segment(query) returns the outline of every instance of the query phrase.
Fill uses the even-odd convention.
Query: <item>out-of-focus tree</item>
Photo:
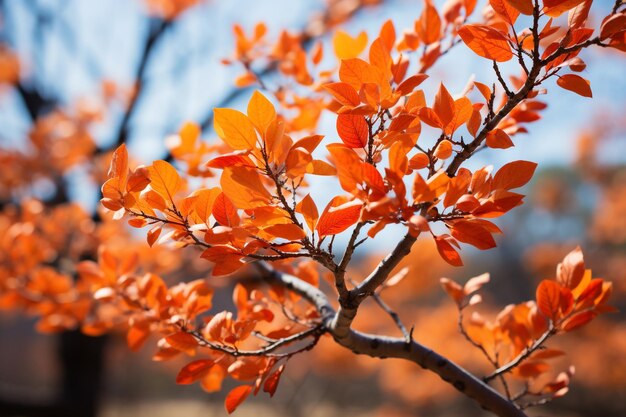
[[[146,71],[162,38],[198,1],[148,1],[149,28],[131,87],[123,88],[109,81],[103,83],[101,96],[68,106],[23,74],[20,61],[8,45],[1,48],[0,79],[20,97],[31,124],[27,146],[2,151],[2,183],[0,306],[11,309],[24,308],[40,316],[40,331],[61,331],[77,327],[92,337],[123,328],[130,348],[139,350],[153,334],[160,335],[154,360],[161,361],[182,355],[199,356],[184,366],[175,380],[182,385],[198,381],[208,392],[219,391],[225,377],[244,382],[226,395],[225,408],[231,413],[249,396],[263,390],[273,396],[285,368],[294,357],[321,345],[321,361],[336,347],[374,358],[394,358],[412,362],[430,371],[484,408],[500,416],[524,416],[526,409],[566,394],[574,368],[549,365],[565,352],[545,345],[556,335],[571,332],[612,309],[607,303],[613,285],[586,270],[580,248],[569,252],[556,268],[555,278],[539,282],[534,299],[497,310],[482,307],[481,289],[490,279],[486,273],[461,284],[445,278],[440,282],[457,307],[458,318],[443,310],[439,313],[485,361],[482,378],[448,358],[459,348],[436,352],[426,347],[419,329],[405,327],[398,311],[382,298],[404,305],[403,314],[425,315],[429,308],[411,305],[424,291],[424,283],[406,285],[409,268],[425,269],[439,256],[452,266],[461,267],[460,242],[482,250],[493,248],[500,230],[492,220],[522,204],[523,195],[515,191],[532,179],[536,163],[515,160],[494,171],[493,165],[471,170],[462,165],[482,149],[508,149],[547,106],[539,97],[554,85],[591,98],[591,83],[577,74],[587,66],[579,54],[592,46],[624,51],[626,35],[624,4],[619,0],[602,12],[596,28],[588,20],[592,1],[491,0],[477,18],[476,2],[451,0],[439,8],[426,0],[412,27],[399,35],[392,21],[385,22],[371,42],[365,31],[354,37],[340,30],[332,34],[333,61],[321,40],[334,28],[376,1],[330,1],[297,32],[282,31],[272,41],[263,22],[249,32],[237,24],[234,28],[235,54],[222,62],[244,69],[234,82],[238,88],[256,87],[244,113],[227,107],[246,90],[235,89],[197,123],[188,122],[167,140],[168,156],[145,167],[129,160],[126,143],[147,87]],[[464,90],[453,96],[441,81],[432,97],[421,88],[433,66],[465,45],[494,71],[488,84],[471,79]],[[160,274],[181,268],[181,248],[198,247],[213,276],[233,274],[242,278],[231,291],[235,311],[213,309],[215,285],[208,279],[165,281]],[[102,209],[90,215],[70,200],[69,183],[78,167],[86,167],[92,182],[102,183]],[[404,237],[375,266],[353,265],[359,247],[389,227],[402,228]],[[54,415],[86,415],[95,411],[95,394],[89,395],[85,409],[68,404],[80,377],[69,381],[61,403],[39,409],[7,403],[8,412]],[[112,103],[124,108],[110,140],[95,141],[92,125],[103,119]],[[318,125],[323,114],[332,116],[337,129],[325,147],[331,156],[320,160]],[[326,177],[338,191],[332,199],[313,197],[307,187],[314,176]],[[399,391],[406,364],[386,366],[382,384]],[[150,227],[146,242],[157,251],[139,247],[121,221],[125,217],[132,228]],[[421,235],[434,243],[429,254],[413,260],[409,255]],[[199,139],[211,127],[221,140],[208,143]],[[399,337],[388,336],[382,317],[395,324]],[[460,361],[472,364],[477,357],[470,353]],[[49,10],[41,9],[38,18],[47,19]],[[386,314],[373,313],[367,302]]]

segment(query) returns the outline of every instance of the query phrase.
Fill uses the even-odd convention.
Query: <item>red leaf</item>
[[[505,62],[510,60],[513,56],[511,49],[506,36],[497,30],[489,26],[474,24],[462,26],[457,32],[465,44],[477,54],[482,57],[499,62]]]
[[[536,293],[537,305],[541,312],[554,321],[555,321],[559,318],[561,287],[557,282],[549,280],[543,280],[537,288]]]
[[[226,397],[225,402],[225,407],[228,413],[230,414],[236,410],[245,400],[248,396],[252,390],[252,386],[247,385],[243,385],[235,388],[230,391]]]
[[[359,200],[355,200],[346,202],[344,197],[338,196],[331,200],[320,217],[318,222],[316,228],[320,237],[337,234],[342,232],[358,221],[363,203]]]
[[[537,164],[532,162],[519,160],[521,161],[514,161],[503,166],[494,176],[492,184],[492,189],[501,189],[508,190],[520,187],[526,184],[532,177],[536,168]]]
[[[436,243],[437,249],[440,255],[445,261],[454,266],[463,266],[462,259],[457,251],[448,240],[452,238],[448,235],[443,235],[439,236],[434,237]]]
[[[201,378],[209,372],[210,368],[214,365],[214,361],[210,359],[200,359],[192,362],[184,366],[179,372],[176,379],[176,384],[190,384]]]
[[[330,92],[338,102],[344,105],[352,107],[358,106],[360,103],[360,99],[355,89],[349,84],[342,82],[335,83],[331,83],[323,85],[323,88]]]
[[[574,92],[584,97],[592,98],[592,92],[589,81],[577,75],[573,74],[567,74],[559,77],[557,81],[557,85],[564,89]]]
[[[461,220],[451,224],[451,233],[453,237],[462,242],[470,244],[479,249],[484,250],[492,248],[496,246],[496,243],[491,233],[481,225],[471,221]]]
[[[278,369],[269,376],[266,379],[263,387],[263,391],[269,393],[272,398],[279,384],[280,378],[285,367],[283,364]]]
[[[360,115],[348,114],[340,114],[337,118],[336,126],[338,134],[342,140],[348,147],[355,148],[362,148],[366,146],[369,138],[369,128],[364,117]]]

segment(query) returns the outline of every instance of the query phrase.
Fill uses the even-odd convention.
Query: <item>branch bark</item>
[[[338,327],[336,318],[342,311],[336,312],[325,294],[319,289],[293,276],[276,271],[266,264],[258,262],[257,267],[267,282],[282,286],[298,294],[315,306],[320,314],[321,323],[332,336],[337,343],[357,354],[362,354],[377,358],[395,358],[404,359],[414,363],[437,374],[445,381],[479,404],[482,408],[490,411],[501,417],[526,417],[525,413],[514,404],[491,387],[455,363],[425,346],[413,340],[408,343],[405,339],[368,334],[353,330],[348,327]],[[398,245],[402,248],[410,247],[410,239],[405,239]],[[380,265],[394,263],[390,260]]]

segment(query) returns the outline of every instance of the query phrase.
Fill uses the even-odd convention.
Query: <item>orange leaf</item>
[[[392,20],[387,20],[382,26],[380,32],[379,37],[385,44],[388,50],[391,51],[394,46],[396,38],[396,32]]]
[[[226,195],[222,191],[215,199],[212,210],[212,213],[216,221],[222,225],[230,227],[237,226],[240,220],[237,213],[237,209]]]
[[[490,26],[475,24],[470,24],[462,27],[457,31],[465,44],[477,54],[482,57],[499,62],[509,61],[513,56],[511,49],[506,36]]]
[[[624,31],[626,28],[626,13],[622,12],[609,17],[604,20],[601,27],[600,34],[600,39],[603,40],[612,37],[618,33]]]
[[[108,178],[119,178],[120,187],[124,187],[125,183],[128,173],[128,151],[124,143],[117,148],[113,154],[111,161],[110,166],[108,173]]]
[[[396,91],[402,95],[407,95],[413,92],[413,90],[425,80],[429,76],[425,74],[417,74],[412,76],[411,76],[398,85]]]
[[[176,378],[176,384],[190,384],[201,378],[210,371],[210,368],[216,363],[210,359],[200,359],[192,362],[184,366],[179,372]]]
[[[364,117],[360,115],[346,114],[339,114],[336,123],[337,132],[344,143],[351,148],[362,148],[366,146],[369,138],[369,127]]]
[[[445,132],[450,135],[455,132],[457,128],[464,124],[470,119],[473,114],[474,109],[470,100],[466,97],[462,97],[454,101],[454,116],[446,127]]]
[[[195,356],[196,349],[198,346],[198,342],[195,337],[190,334],[182,331],[169,335],[165,339],[170,346],[175,349],[185,353],[191,356]]]
[[[596,317],[597,313],[593,311],[588,310],[575,314],[563,322],[563,324],[559,327],[564,331],[570,331],[582,326],[586,324]]]
[[[382,77],[382,75],[379,70],[363,60],[356,58],[350,59],[342,60],[340,65],[339,74],[340,80],[351,85],[356,91],[360,90],[363,84],[368,83],[378,84]]]
[[[354,37],[351,36],[344,31],[338,30],[333,37],[333,45],[335,53],[338,59],[349,59],[358,57],[367,45],[368,39],[367,33],[363,31],[358,36]]]
[[[462,303],[462,302],[466,295],[461,286],[457,283],[447,278],[440,278],[440,282],[446,292],[456,303],[459,307]]]
[[[206,259],[215,264],[212,273],[215,276],[227,275],[236,271],[245,265],[243,257],[238,250],[228,246],[213,246],[206,249],[201,255],[201,257]]]
[[[272,235],[276,237],[281,238],[292,241],[297,241],[307,236],[303,229],[295,224],[276,224],[263,229],[263,231]]]
[[[341,186],[346,192],[353,193],[357,190],[357,185],[362,183],[363,179],[362,166],[362,162],[358,154],[352,149],[342,144],[337,143],[328,145],[327,148],[332,156],[332,161],[337,169],[337,173]]]
[[[448,239],[453,239],[448,235],[442,235],[440,236],[434,236],[438,252],[443,259],[451,265],[459,267],[463,265],[462,259],[457,251],[452,245]]]
[[[173,202],[173,197],[180,189],[182,185],[182,181],[177,171],[172,165],[165,161],[159,160],[153,162],[153,165],[148,168],[151,182],[150,183],[151,188],[160,195],[167,201]]]
[[[129,347],[132,351],[138,351],[143,345],[147,339],[150,335],[150,330],[149,326],[143,323],[136,323],[128,329],[126,337],[127,343]]]
[[[557,282],[549,280],[543,280],[537,288],[536,293],[537,305],[541,312],[554,321],[558,320],[561,304],[561,287]]]
[[[496,243],[491,233],[484,227],[480,224],[469,220],[459,220],[451,224],[451,233],[453,237],[462,242],[470,244],[479,249],[484,250],[492,248],[496,246]]]
[[[558,78],[557,83],[561,88],[574,92],[584,97],[592,98],[592,92],[589,81],[577,75],[573,74],[566,74]]]
[[[557,281],[566,288],[573,289],[577,287],[581,282],[585,274],[585,266],[582,252],[579,246],[577,248],[566,255],[562,263],[559,263],[557,267]]]
[[[152,247],[160,235],[162,230],[162,224],[159,224],[151,229],[147,234],[147,242],[150,247]]]
[[[276,117],[276,112],[273,105],[264,95],[255,90],[248,104],[247,110],[247,114],[250,120],[259,131],[264,134],[269,126]]]
[[[455,104],[454,100],[448,91],[442,83],[441,83],[438,91],[435,97],[433,108],[434,111],[437,115],[443,126],[447,126],[452,120],[454,116],[455,112]]]
[[[528,15],[532,15],[533,11],[533,1],[531,0],[505,0],[508,4],[516,9],[523,14]]]
[[[415,170],[422,169],[426,167],[430,164],[430,160],[428,156],[428,155],[425,154],[420,152],[415,155],[409,160],[409,168]]]
[[[354,107],[360,105],[360,99],[357,92],[350,84],[343,82],[338,82],[336,83],[331,83],[323,85],[323,88],[330,92],[337,101],[343,105]]]
[[[451,156],[453,151],[452,144],[449,140],[445,139],[438,144],[434,151],[433,155],[439,159],[445,160]]]
[[[200,223],[207,223],[212,211],[213,207],[218,196],[221,192],[219,188],[215,187],[210,189],[200,189],[195,191],[192,195],[197,196],[197,197],[194,203],[194,213],[197,217]]]
[[[376,38],[370,47],[369,56],[369,60],[371,64],[379,69],[383,74],[387,74],[389,79],[391,76],[391,67],[392,61],[390,51],[386,46],[383,40]]]
[[[487,133],[486,141],[486,145],[491,148],[496,149],[505,149],[515,146],[507,133],[500,129],[495,129]]]
[[[320,237],[337,234],[342,232],[358,221],[363,203],[359,200],[346,201],[346,197],[337,196],[329,202],[319,219],[316,229]]]
[[[262,182],[259,174],[256,169],[240,166],[225,167],[220,180],[220,184],[223,192],[237,208],[248,209],[269,205],[271,199],[271,195]]]
[[[559,16],[563,13],[577,6],[586,0],[544,0],[544,13],[551,17],[555,18]]]
[[[492,189],[501,189],[508,190],[520,187],[530,181],[537,166],[537,164],[532,162],[519,160],[521,161],[514,161],[503,166],[495,175],[492,182]]]
[[[266,379],[263,387],[263,391],[269,393],[272,398],[279,384],[280,378],[285,367],[283,364],[278,369],[269,376]]]
[[[508,0],[488,0],[491,6],[497,14],[501,16],[507,23],[513,25],[517,19],[519,15],[519,11],[508,2]],[[531,15],[532,13],[532,4],[531,6]]]
[[[240,386],[233,389],[229,392],[225,399],[225,407],[228,413],[230,414],[236,410],[238,406],[242,404],[248,396],[252,390],[252,386],[244,385],[245,386]]]
[[[432,4],[430,0],[425,0],[425,6],[419,18],[415,24],[415,30],[422,42],[428,45],[439,41],[441,36],[441,20],[436,9]]]
[[[317,222],[319,217],[318,209],[315,203],[308,193],[296,206],[296,211],[304,216],[305,221],[311,231],[314,231]]]
[[[256,147],[257,137],[256,132],[250,119],[244,114],[236,110],[224,108],[214,108],[214,127],[217,134],[227,145],[236,150],[252,149]]]

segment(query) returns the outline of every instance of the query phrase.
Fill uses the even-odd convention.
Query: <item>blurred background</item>
[[[16,218],[13,205],[32,204],[26,211],[56,224],[54,251],[68,250],[67,261],[92,258],[98,240],[122,233],[92,224],[102,178],[112,148],[126,142],[134,159],[144,164],[167,156],[166,138],[188,120],[203,126],[203,139],[215,141],[211,120],[213,107],[243,108],[253,90],[235,87],[235,79],[245,71],[239,66],[222,64],[234,51],[233,24],[240,24],[248,34],[257,22],[265,22],[272,41],[283,30],[318,36],[329,52],[333,29],[340,28],[354,35],[365,29],[373,40],[383,22],[391,18],[399,31],[411,27],[421,12],[422,2],[405,0],[259,1],[179,0],[0,0],[0,210],[0,250],[6,253],[15,245],[9,231]],[[464,280],[484,272],[491,272],[487,301],[496,309],[531,298],[539,280],[554,277],[556,264],[577,244],[583,248],[588,269],[615,284],[612,304],[623,312],[599,318],[589,326],[550,343],[569,352],[562,365],[574,364],[577,370],[571,393],[545,407],[531,410],[530,415],[579,416],[626,416],[626,217],[626,59],[608,50],[585,51],[588,67],[582,75],[591,81],[593,101],[550,86],[542,121],[530,125],[530,133],[517,138],[514,149],[482,151],[471,161],[470,168],[522,159],[539,162],[539,169],[526,189],[526,203],[498,221],[504,232],[495,249],[482,253],[464,247],[465,268],[452,270],[439,258],[432,242],[420,241],[404,265],[417,265],[399,287],[384,294],[408,326],[415,325],[415,338],[479,372],[489,368],[456,331],[456,309],[439,288],[438,279],[443,276]],[[130,352],[121,333],[92,338],[73,331],[49,335],[28,308],[18,310],[9,298],[0,299],[0,416],[224,416],[223,393],[207,394],[198,386],[176,386],[174,377],[183,362],[152,363],[150,343],[138,353]],[[482,412],[438,378],[403,362],[362,359],[326,340],[291,365],[274,399],[252,398],[238,411],[238,415],[307,416],[479,416]],[[443,79],[450,91],[460,92],[473,73],[477,80],[492,80],[491,67],[461,46],[438,62],[424,88],[433,92]],[[209,275],[208,265],[194,258],[174,259],[160,248],[143,249],[155,268],[169,274],[171,280]],[[365,272],[394,242],[399,231],[391,229],[363,247],[356,262]],[[358,327],[394,333],[393,323],[374,306],[367,306]],[[334,123],[330,114],[322,116],[315,133],[332,135]],[[97,229],[97,238],[69,236],[63,232],[75,223],[88,236]],[[281,74],[269,67],[258,69],[270,86]],[[612,2],[596,1],[592,10],[602,11],[611,8]],[[313,182],[313,193],[329,193]],[[216,283],[227,289],[231,283],[223,279]]]

